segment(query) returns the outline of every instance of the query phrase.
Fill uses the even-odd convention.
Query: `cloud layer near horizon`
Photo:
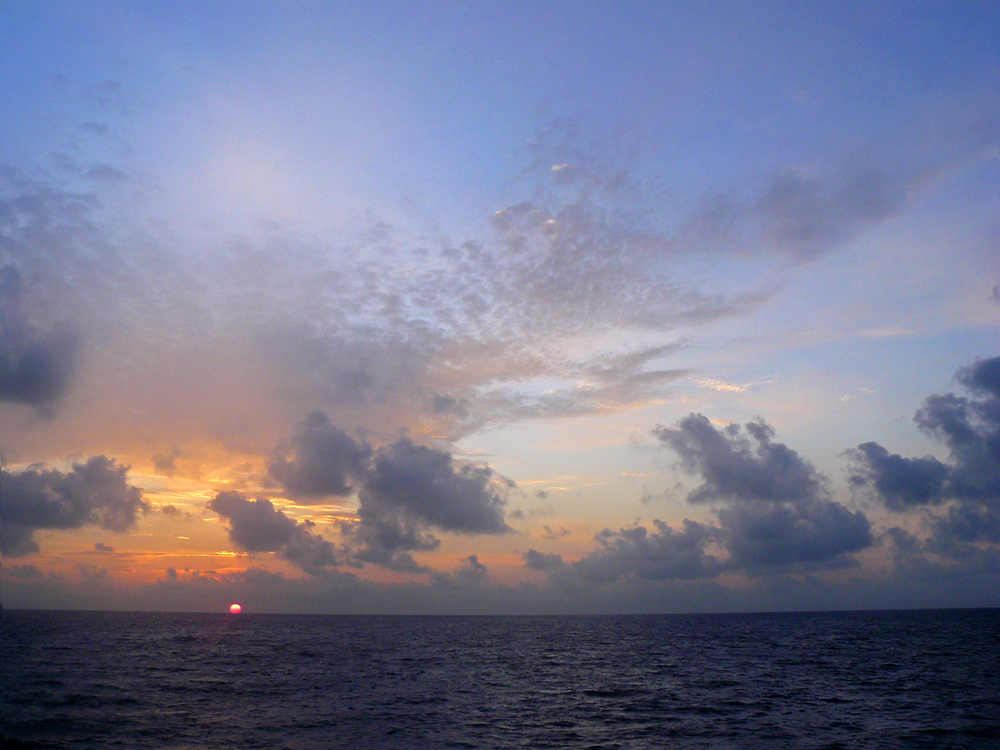
[[[928,396],[913,419],[917,426],[947,447],[951,461],[943,462],[933,457],[907,458],[893,454],[874,441],[861,444],[849,454],[855,464],[850,480],[856,487],[869,491],[891,510],[900,513],[913,512],[952,501],[944,515],[927,515],[924,522],[931,534],[922,544],[927,550],[956,558],[982,554],[984,550],[976,543],[1000,544],[1000,357],[976,361],[956,372],[956,380],[970,392],[971,396],[957,396],[951,393]]]
[[[3,556],[18,557],[40,550],[33,533],[39,529],[76,529],[90,523],[112,531],[124,532],[134,525],[138,516],[148,511],[150,506],[142,499],[141,490],[128,484],[127,468],[104,456],[95,456],[82,463],[74,464],[71,471],[64,472],[44,467],[32,466],[21,472],[0,471],[0,479],[3,489],[0,535]]]
[[[268,475],[278,483],[286,497],[313,502],[357,493],[356,519],[339,522],[339,531],[345,541],[339,562],[362,568],[367,561],[399,572],[424,573],[431,569],[416,562],[410,552],[436,549],[441,543],[430,530],[469,534],[500,534],[512,531],[503,520],[507,493],[515,486],[483,464],[455,466],[450,453],[414,443],[405,436],[375,450],[365,441],[356,441],[331,423],[327,415],[315,410],[297,427],[288,456],[277,450],[268,465]],[[273,551],[309,573],[337,565],[338,557],[331,545],[310,529],[314,522],[296,522],[263,497],[252,501],[233,491],[218,493],[206,506],[229,521],[229,538],[245,552]]]

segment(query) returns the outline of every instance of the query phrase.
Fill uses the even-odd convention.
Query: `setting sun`
[[[232,614],[239,614],[242,610],[242,606],[238,603],[234,603],[230,605],[229,610]]]

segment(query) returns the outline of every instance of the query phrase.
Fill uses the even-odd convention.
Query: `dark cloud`
[[[960,397],[953,394],[929,396],[914,418],[920,428],[944,442],[950,451],[952,470],[948,492],[953,497],[996,504],[1000,502],[1000,357],[977,361],[959,370],[955,378],[973,393],[971,397]]]
[[[395,509],[390,506],[369,503],[358,508],[358,519],[356,523],[342,525],[342,531],[357,547],[353,556],[355,561],[362,563],[374,563],[395,571],[418,573],[427,572],[429,568],[420,565],[410,556],[410,551],[428,551],[440,547],[440,540],[427,531],[424,524],[402,509]]]
[[[24,310],[25,286],[20,273],[12,266],[4,266],[0,271],[0,401],[16,402],[38,407],[48,407],[67,390],[74,368],[78,347],[78,337],[72,333],[58,328],[44,332],[30,322]]]
[[[488,567],[484,564],[480,562],[477,555],[473,554],[462,559],[458,568],[453,575],[456,580],[472,583],[477,583],[485,581],[488,574]]]
[[[279,549],[289,541],[297,525],[296,521],[274,507],[270,500],[262,498],[254,501],[248,500],[241,493],[234,491],[219,492],[213,499],[208,502],[207,507],[229,521],[229,537],[239,546],[249,552],[273,551]]]
[[[561,555],[557,554],[549,554],[540,552],[530,548],[527,552],[522,553],[522,557],[526,568],[533,570],[546,571],[556,570],[562,568],[565,564]]]
[[[938,394],[927,397],[913,419],[920,428],[945,444],[951,457],[947,464],[931,457],[911,459],[892,454],[876,443],[865,443],[849,453],[854,461],[853,484],[870,492],[891,510],[905,511],[915,506],[952,502],[943,513],[925,519],[931,535],[925,543],[928,550],[954,557],[962,557],[974,553],[968,546],[980,542],[1000,544],[1000,356],[977,361],[957,371],[956,378],[972,395]]]
[[[330,423],[328,416],[322,412],[314,411],[306,417],[298,427],[290,445],[290,458],[287,452],[281,451],[273,455],[268,465],[268,474],[278,482],[289,496],[297,498],[319,498],[333,496],[346,496],[353,492],[357,483],[365,477],[373,452],[372,448],[365,442],[357,442],[344,432]]]
[[[972,365],[960,369],[956,376],[959,382],[975,392],[995,398],[1000,398],[1000,356],[991,359],[981,360],[977,359]]]
[[[736,503],[719,511],[721,536],[729,553],[726,567],[761,572],[793,566],[807,568],[817,566],[838,567],[857,563],[846,554],[867,548],[873,544],[870,522],[861,511],[853,512],[832,500],[809,500],[802,502],[763,506],[755,503]]]
[[[327,414],[315,410],[300,424],[293,439],[272,456],[267,472],[291,498],[316,498],[348,495],[358,490],[357,521],[340,523],[340,529],[353,548],[352,562],[357,564],[372,563],[402,572],[423,573],[430,569],[415,562],[410,552],[433,550],[441,544],[431,530],[473,534],[496,534],[510,531],[504,520],[506,492],[512,485],[485,465],[456,465],[449,453],[413,443],[406,436],[376,450],[363,441],[357,441],[332,424]],[[261,516],[251,525],[254,535],[272,530],[259,549],[273,549],[286,538],[291,520],[268,505],[256,510]],[[234,519],[231,535],[244,549],[253,550],[257,538],[241,538],[241,528]]]
[[[123,532],[135,524],[137,516],[149,510],[149,505],[143,500],[141,490],[127,483],[127,468],[104,456],[96,456],[81,464],[74,464],[70,473],[36,466],[17,473],[2,471],[2,500],[0,504],[2,555],[15,557],[37,551],[39,547],[32,536],[37,529],[75,529],[87,524],[95,524],[112,531]]]
[[[441,542],[428,531],[433,528],[445,531],[474,534],[498,534],[510,531],[504,520],[505,490],[508,485],[489,467],[482,465],[455,466],[450,454],[414,443],[405,436],[377,451],[359,494],[358,522],[344,528],[361,546],[355,557],[361,561],[374,562],[391,567],[413,568],[412,561],[396,554],[436,548]]]
[[[981,437],[972,421],[975,416],[976,404],[971,404],[968,398],[949,393],[927,396],[922,407],[916,414],[914,420],[923,430],[934,435],[946,443],[953,453],[960,457],[971,448],[976,448],[981,442]]]
[[[852,563],[845,555],[869,547],[873,542],[869,520],[860,512],[853,512],[827,497],[823,478],[810,463],[784,444],[772,441],[774,430],[760,419],[747,423],[742,429],[737,425],[715,428],[704,415],[690,414],[673,427],[658,427],[653,433],[680,456],[682,465],[687,471],[701,475],[703,484],[688,494],[688,502],[711,502],[723,505],[718,511],[719,523],[714,538],[728,551],[725,568],[759,571],[763,569],[833,567]]]
[[[96,542],[94,548],[96,552],[106,553],[110,553],[114,552],[113,547],[102,542]]]
[[[219,492],[206,506],[229,521],[229,537],[236,545],[249,552],[277,552],[279,556],[308,572],[315,573],[337,564],[337,556],[334,547],[320,536],[311,532],[309,525],[297,522],[278,509],[266,497],[251,501],[237,491]]]
[[[951,499],[983,504],[994,509],[1000,503],[1000,357],[975,362],[957,373],[957,380],[972,392],[971,398],[950,393],[928,396],[913,419],[919,427],[945,444],[950,452],[950,462],[945,464],[932,458],[909,459],[893,456],[876,443],[865,443],[850,453],[859,467],[852,479],[859,485],[870,488],[891,509],[902,510],[906,504],[932,504]],[[910,503],[899,503],[901,483]]]
[[[700,474],[705,482],[688,495],[689,503],[743,501],[784,502],[815,497],[820,490],[823,478],[810,463],[783,444],[771,442],[774,432],[762,419],[745,424],[745,433],[735,424],[717,430],[704,415],[690,414],[673,427],[657,427],[653,433],[680,456],[683,466],[688,472]]]
[[[910,459],[891,453],[875,442],[866,442],[847,454],[852,460],[851,484],[856,487],[871,487],[889,509],[899,511],[918,505],[938,504],[942,501],[944,488],[949,478],[950,468],[933,457]]]
[[[4,565],[2,569],[5,576],[9,578],[15,578],[29,580],[39,580],[44,577],[42,572],[37,566],[29,564],[23,564],[19,565]]]
[[[378,533],[370,534],[366,529],[356,537],[365,541],[365,546],[354,554],[353,559],[358,563],[370,563],[379,565],[395,572],[419,574],[427,573],[432,571],[431,567],[418,563],[411,554],[385,545],[397,544],[401,546],[412,542],[397,542]],[[429,537],[432,541],[426,549],[436,548],[441,543],[435,538]],[[421,549],[418,545],[410,549]]]
[[[375,507],[399,510],[443,530],[456,532],[497,534],[511,531],[503,520],[506,500],[494,480],[500,480],[493,470],[484,465],[467,465],[456,467],[449,453],[413,443],[407,436],[377,450],[372,468],[359,495],[362,509]]]
[[[953,504],[943,516],[936,516],[928,520],[928,525],[934,534],[931,538],[932,544],[940,545],[949,542],[956,542],[960,544],[970,544],[978,542],[987,542],[993,544],[1000,544],[1000,508],[996,499],[989,505],[968,500]]]
[[[685,519],[682,530],[673,529],[664,522],[655,520],[653,532],[641,526],[615,531],[605,529],[596,536],[598,549],[573,564],[574,571],[586,580],[605,583],[624,579],[665,580],[708,578],[717,575],[722,569],[720,561],[705,552],[706,546],[716,538],[718,529]]]
[[[703,415],[690,414],[673,427],[657,427],[654,433],[661,442],[679,455],[683,468],[701,477],[703,483],[688,494],[688,502],[718,504],[718,526],[686,520],[679,530],[655,519],[652,529],[640,526],[597,534],[598,548],[572,565],[572,572],[586,580],[605,583],[622,580],[679,580],[714,577],[729,569],[755,573],[843,566],[855,563],[849,555],[873,544],[870,524],[864,513],[852,511],[828,498],[822,477],[808,461],[784,444],[773,441],[774,430],[762,420],[716,428]],[[524,560],[530,568],[559,570],[554,560],[533,551]],[[712,545],[728,554],[720,558],[708,551]]]
[[[843,567],[858,564],[848,555],[873,545],[870,523],[863,513],[850,511],[832,500],[809,500],[804,502],[772,504],[734,503],[719,510],[719,526],[685,520],[681,529],[674,529],[662,521],[654,520],[652,530],[639,526],[615,531],[605,530],[596,536],[598,548],[571,565],[572,572],[587,581],[605,583],[623,580],[684,580],[713,578],[726,571],[741,570],[756,575],[785,571]],[[526,568],[557,571],[563,568],[559,555],[543,555],[532,550],[524,556]],[[705,551],[713,542],[729,554],[721,559]]]

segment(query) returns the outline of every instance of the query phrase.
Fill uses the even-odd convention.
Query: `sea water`
[[[167,750],[241,748],[841,748],[1000,748],[1000,610],[920,611],[720,615],[528,617],[387,617],[7,611],[2,612],[2,743],[4,748],[125,748]]]

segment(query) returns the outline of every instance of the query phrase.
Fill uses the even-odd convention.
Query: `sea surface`
[[[0,734],[4,748],[250,749],[389,748],[1000,748],[1000,610],[960,610],[722,615],[502,617],[330,616],[62,612],[2,611]]]

